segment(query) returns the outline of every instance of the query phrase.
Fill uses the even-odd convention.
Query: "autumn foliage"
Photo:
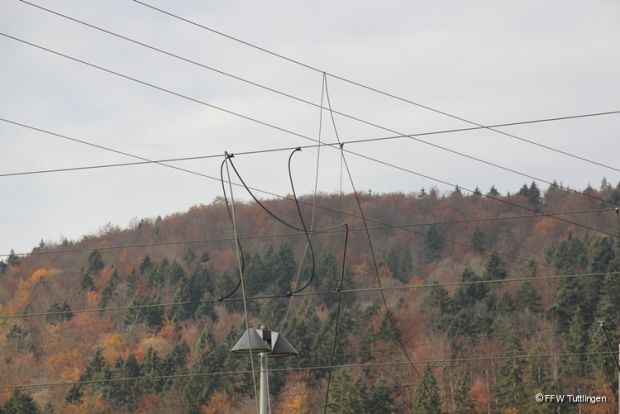
[[[316,229],[337,228],[344,220],[350,227],[346,263],[341,274],[344,234],[338,230],[314,234],[315,275],[309,253],[301,263],[306,238],[276,221],[254,203],[237,203],[236,212],[242,239],[245,303],[240,291],[237,253],[225,204],[220,200],[163,218],[138,220],[126,229],[112,227],[79,240],[37,247],[31,254],[0,266],[0,413],[5,405],[16,402],[65,413],[134,413],[181,412],[210,414],[256,412],[250,360],[228,352],[245,328],[244,305],[251,325],[280,329],[299,352],[299,357],[270,361],[271,404],[276,413],[307,414],[323,412],[330,365],[345,366],[331,377],[328,413],[348,412],[344,407],[357,407],[358,412],[429,412],[522,413],[543,409],[532,402],[535,392],[554,393],[592,390],[608,397],[610,404],[582,407],[584,413],[614,413],[618,375],[599,322],[603,321],[614,344],[620,337],[620,251],[615,233],[617,216],[610,203],[620,201],[620,189],[607,185],[589,192],[594,198],[553,186],[542,192],[530,185],[511,195],[498,195],[506,204],[479,195],[441,194],[435,189],[413,194],[360,194],[374,247],[371,252],[354,195],[320,195],[316,217]],[[288,200],[268,200],[264,203],[292,224],[299,221],[295,205]],[[59,382],[63,385],[15,394],[9,386]],[[289,307],[291,286],[300,287],[312,277],[312,283]],[[302,212],[309,217],[312,207],[302,202]],[[407,359],[426,362],[413,369]],[[71,253],[37,254],[65,249]],[[337,291],[342,276],[342,295]]]

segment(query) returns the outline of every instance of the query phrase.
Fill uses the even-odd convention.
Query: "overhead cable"
[[[142,84],[156,89],[224,112],[277,130],[297,136],[297,137],[316,142],[317,140],[308,136],[288,130],[283,128],[234,111],[210,104],[200,100],[138,79],[67,55],[33,43],[0,32],[0,35],[24,44],[31,46],[94,68],[116,76]],[[406,172],[455,188],[460,188],[457,184],[451,183],[445,180],[432,177],[403,167],[340,147],[340,150],[374,162]],[[557,217],[550,216],[552,218],[616,238],[620,236],[593,227]],[[519,204],[488,195],[481,195],[481,196],[523,209],[534,212],[537,210]],[[188,172],[189,170],[184,169],[168,164],[160,164],[176,169]],[[475,193],[475,191],[464,187],[460,187],[468,192]],[[207,175],[194,172],[190,172],[193,174],[206,176]],[[135,157],[144,160],[146,160],[142,157]],[[297,228],[298,232],[303,230]],[[230,165],[234,167],[234,163]]]
[[[447,134],[479,130],[486,128],[547,122],[588,117],[595,117],[620,113],[620,111],[609,111],[605,112],[583,114],[544,119],[519,121],[482,127],[473,127],[438,130],[401,135],[361,139],[342,140],[340,145],[360,144],[415,137]],[[221,157],[221,154],[208,154],[196,156],[167,158],[155,160],[146,160],[134,162],[112,163],[82,166],[36,170],[0,173],[0,177],[4,177],[30,175],[87,170],[120,167],[154,164],[160,163],[192,161]],[[290,151],[296,148],[316,148],[325,146],[336,147],[340,144],[336,142],[323,142],[323,143],[303,145],[292,147],[281,147],[247,151],[233,152],[236,156],[260,154],[284,151]],[[3,117],[0,117],[0,121],[10,124],[42,133],[78,142],[83,140],[73,139],[63,134],[57,133]],[[91,145],[86,140],[85,145]]]
[[[249,356],[251,368],[253,388],[257,414],[260,412],[258,395],[256,381],[256,373],[254,363],[253,352],[252,335],[250,335],[250,329],[244,278],[244,268],[242,256],[242,252],[240,243],[235,243],[241,291],[242,295],[243,313],[243,319],[245,323],[246,333],[248,334],[249,344]],[[224,160],[224,163],[226,167],[227,179],[229,185],[230,197],[230,210],[233,228],[234,237],[235,241],[239,242],[235,210],[235,203],[228,165],[230,158],[226,152]],[[224,301],[221,297],[218,301]]]
[[[478,123],[433,107],[416,102],[359,82],[331,73],[319,68],[270,50],[252,43],[227,34],[160,8],[139,0],[132,0],[136,3],[173,18],[242,44],[273,56],[306,68],[318,73],[327,75],[333,78],[367,90],[426,110],[479,127],[483,127],[496,133],[570,157],[595,165],[618,172],[620,172],[620,169],[603,163],[556,148],[533,141],[498,129],[494,127],[485,127],[483,123]]]
[[[269,91],[303,103],[324,109],[322,102],[319,106],[315,103],[241,77],[215,68],[156,47],[119,34],[103,28],[41,6],[24,0],[21,0],[23,3],[66,19],[124,40],[180,60],[234,79]],[[367,121],[363,119],[330,108],[331,112],[350,119],[390,132],[398,134],[403,137],[407,137],[423,144],[431,146],[444,151],[513,173],[538,181],[551,185],[559,185],[552,181],[544,179],[489,161],[431,142],[423,140],[383,126],[374,122]],[[605,115],[620,112],[620,111],[605,112]],[[578,193],[584,196],[591,197],[588,193]],[[492,129],[494,126],[486,126],[485,129]],[[483,127],[480,125],[476,124],[477,129]],[[570,191],[576,191],[569,188],[565,188]],[[503,126],[516,125],[514,124],[507,124]],[[551,119],[557,120],[560,118],[552,118]]]
[[[375,272],[376,278],[386,314],[387,317],[390,313],[384,293],[376,257],[370,233],[367,228],[365,233],[367,237],[368,245],[370,250],[372,262]],[[341,152],[341,159],[345,167],[349,180],[364,227],[367,227],[368,225],[362,205],[346,158],[343,151]],[[405,357],[410,362],[414,361],[412,357],[399,336],[396,339]],[[328,108],[332,108],[328,84],[324,74],[325,92]],[[334,133],[338,141],[340,140],[338,131],[333,114],[330,109],[329,111]],[[420,380],[422,380],[422,375],[414,364],[410,366],[417,375]],[[429,393],[430,392],[426,384],[422,383]],[[342,149],[342,145],[339,147]]]

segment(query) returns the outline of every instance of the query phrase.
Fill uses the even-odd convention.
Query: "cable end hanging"
[[[228,151],[224,151],[224,155],[226,159],[229,159],[234,158],[234,154],[232,153],[228,153]]]

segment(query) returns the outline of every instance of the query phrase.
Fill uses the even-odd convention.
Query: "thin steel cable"
[[[584,114],[545,119],[519,121],[501,124],[490,125],[483,127],[472,127],[438,130],[415,133],[411,134],[350,140],[341,140],[343,145],[378,142],[415,137],[449,134],[485,129],[493,127],[497,127],[528,124],[572,119],[579,118],[600,116],[620,113],[620,111],[611,111],[607,112]],[[0,177],[5,177],[76,171],[97,169],[132,166],[153,164],[154,163],[177,162],[192,161],[213,158],[219,158],[222,154],[209,154],[198,156],[169,158],[149,161],[145,161],[103,164],[73,167],[37,170],[16,172],[0,173]],[[247,151],[234,152],[236,156],[245,155],[251,155],[293,150],[298,147],[303,149],[320,147],[324,146],[337,147],[340,145],[336,142],[331,143],[311,144],[294,147],[284,147]],[[0,121],[24,128],[66,139],[73,140],[79,142],[80,140],[71,138],[64,135],[26,124],[5,118],[0,117]]]
[[[309,248],[311,256],[311,274],[307,282],[299,289],[297,283],[298,283],[306,253],[305,250],[300,262],[296,278],[295,289],[288,293],[292,294],[301,292],[306,289],[310,284],[314,278],[316,270],[316,258],[314,248],[311,239],[311,234],[308,230],[299,204],[295,189],[291,168],[291,162],[293,155],[298,151],[297,149],[290,153],[288,164],[288,168],[289,176],[293,197],[295,201],[295,205],[307,240],[307,249]],[[316,199],[316,192],[315,194],[315,201]],[[318,169],[317,174],[318,176]]]
[[[340,317],[342,297],[342,290],[345,272],[346,266],[345,268],[347,249],[349,232],[349,228],[347,224],[345,224],[345,242],[343,250],[343,254],[341,270],[339,281],[337,288],[338,294],[338,300],[334,330],[334,336],[330,358],[330,365],[333,365],[336,351]],[[328,378],[326,388],[326,392],[323,412],[326,414],[329,397],[330,388],[332,376],[332,372],[331,369],[328,373]]]
[[[250,188],[243,179],[241,175],[236,168],[233,161],[229,160],[231,166],[237,177],[241,183],[248,193],[257,204],[267,213],[274,219],[284,225],[288,227],[297,231],[303,232],[305,234],[306,232],[303,227],[299,227],[286,221],[274,213],[261,202],[253,193]]]
[[[240,247],[238,243],[236,245],[237,261],[238,263],[244,314],[244,319],[248,335],[250,348],[249,351],[249,357],[251,365],[252,378],[253,388],[257,414],[259,413],[259,405],[253,356],[252,335],[249,334],[250,328],[247,307],[247,303],[244,282],[244,277],[243,270]],[[231,212],[233,224],[233,228],[235,240],[238,240],[237,221],[236,221],[234,197],[233,192],[228,165],[229,158],[227,153],[226,155],[225,161],[228,183],[229,183]]]
[[[436,287],[456,287],[468,285],[497,284],[544,280],[550,280],[589,277],[602,277],[619,273],[617,272],[600,272],[595,273],[563,274],[508,278],[504,279],[452,282],[408,285],[367,288],[344,289],[340,293],[345,294],[365,293],[381,291],[385,292],[405,290],[411,290],[424,289]],[[210,300],[175,302],[112,307],[79,309],[66,311],[52,311],[10,315],[0,315],[0,320],[18,319],[51,315],[90,313],[112,311],[119,311],[132,309],[153,308],[195,304],[218,304],[224,302],[239,302],[243,300],[242,298],[229,298],[222,301],[216,299]],[[273,294],[271,295],[260,295],[246,298],[247,301],[253,301],[279,299],[286,299],[291,297],[285,294]],[[311,296],[338,295],[340,292],[336,291],[312,291],[308,292],[302,292],[294,296],[302,297]]]
[[[441,179],[436,178],[395,164],[352,151],[345,149],[343,151],[371,161],[373,161],[396,169],[405,172],[437,182],[451,187],[457,189],[466,191],[472,194],[477,194],[476,190],[461,186],[457,184]],[[533,212],[538,212],[543,216],[547,216],[545,212],[540,212],[533,208],[511,201],[487,194],[479,194],[479,196],[528,211]],[[613,233],[587,225],[558,217],[555,217],[554,219],[579,227],[609,236],[616,239],[620,238],[619,236]]]
[[[321,98],[320,100],[321,108],[319,112],[318,140],[316,162],[313,200],[311,214],[310,237],[312,237],[314,229],[315,221],[316,205],[318,190],[318,186],[320,166],[320,152],[322,141],[322,126],[323,112],[322,108],[324,100],[324,82],[322,79],[321,92]],[[279,329],[282,334],[295,298],[291,295],[287,308],[287,309]],[[295,282],[295,286],[298,286],[299,280],[301,274],[303,262],[311,243],[307,243],[298,268]],[[289,175],[292,184],[292,175],[290,172],[290,162],[289,165]]]
[[[156,47],[116,33],[103,28],[41,6],[24,0],[19,0],[23,3],[63,18],[99,31],[166,55],[200,67],[232,78],[292,99],[314,106],[324,109],[322,101],[320,106],[310,101],[283,92],[215,68]],[[497,168],[529,178],[536,181],[543,182],[550,185],[555,185],[568,191],[572,191],[586,197],[598,199],[599,201],[608,202],[608,200],[598,198],[588,193],[583,193],[561,185],[549,180],[544,179],[492,162],[443,146],[410,136],[409,138],[421,143]],[[369,121],[340,112],[332,108],[332,112],[347,118],[355,120],[377,128],[404,136],[406,135],[394,130]],[[474,123],[478,128],[483,126]],[[327,75],[323,71],[323,78]],[[342,185],[341,187],[341,198],[342,196]],[[486,129],[493,129],[489,127]]]
[[[549,358],[576,356],[609,355],[610,351],[600,351],[594,352],[569,353],[527,354],[508,356],[487,356],[464,358],[421,360],[412,362],[404,361],[396,361],[369,363],[351,363],[335,365],[324,365],[297,367],[274,368],[270,372],[289,372],[343,369],[362,368],[385,367],[391,367],[403,365],[423,365],[430,364],[463,363],[485,361],[502,361],[514,359],[526,359]],[[238,370],[234,371],[201,372],[156,376],[144,376],[124,378],[115,378],[91,380],[71,382],[54,382],[34,384],[25,384],[0,387],[0,392],[12,391],[16,389],[31,389],[44,388],[67,387],[75,385],[85,385],[103,383],[114,383],[131,381],[165,379],[187,378],[191,377],[210,376],[247,375],[253,372],[249,370]]]
[[[390,312],[385,296],[374,249],[370,232],[366,230],[366,234],[373,264],[380,293],[387,316]],[[355,199],[363,222],[364,227],[367,227],[367,223],[362,205],[357,192],[347,160],[342,151],[341,153],[341,158],[344,164]],[[396,338],[399,345],[406,359],[411,363],[413,360],[401,339],[402,338]],[[328,84],[327,80],[325,80],[325,91],[328,108],[331,108],[331,102]],[[339,135],[333,114],[330,110],[330,116],[334,130],[335,135],[338,141],[339,139]],[[415,365],[411,366],[421,381],[422,378],[421,374]],[[422,383],[429,393],[430,391],[425,383]]]
[[[160,8],[138,0],[132,0],[136,3],[176,19],[200,28],[268,54],[316,72],[324,74],[333,78],[367,90],[444,116],[479,127],[484,125],[467,119],[409,99],[354,81],[343,76],[337,75],[311,65],[259,46],[255,44],[227,34]],[[556,148],[546,145],[512,134],[499,130],[494,127],[486,127],[484,128],[497,133],[533,145],[577,159],[595,165],[618,172],[620,172],[620,169],[609,165]]]
[[[228,153],[225,151],[224,158],[220,165],[220,175],[223,197],[224,197],[225,205],[230,220],[234,229],[236,226],[235,221],[231,211],[225,187],[225,183],[223,173],[223,169],[224,165],[229,157]],[[240,240],[238,235],[235,230],[235,240],[237,247],[236,247],[240,252],[240,270],[241,274],[245,274],[245,261],[244,254]],[[221,301],[231,296],[238,290],[242,283],[241,276],[238,282],[234,288],[229,292],[223,295],[218,297],[218,300]]]
[[[314,142],[318,141],[313,138],[243,114],[221,107],[203,101],[159,86],[85,61],[53,50],[27,41],[4,33],[0,31],[0,35],[13,40],[79,63],[134,82],[189,100],[226,113],[230,115],[236,116],[258,124]],[[368,160],[403,171],[447,185],[456,188],[460,187],[458,185],[401,167],[381,160],[348,150],[343,150],[349,153]],[[564,220],[560,218],[555,218],[571,224],[582,227],[618,238],[618,236],[608,232],[578,223]],[[492,199],[531,211],[535,210],[519,204],[511,202],[487,195],[483,196]],[[178,167],[167,164],[161,164],[180,170],[185,170]],[[465,190],[473,193],[475,191],[462,187]],[[136,157],[142,160],[148,160],[141,157]],[[97,144],[90,144],[99,147]],[[230,165],[234,167],[232,161]],[[115,150],[114,152],[123,153]],[[302,230],[297,228],[298,232]]]
[[[273,218],[277,221],[286,226],[292,229],[303,232],[303,234],[307,234],[307,230],[303,226],[299,227],[291,223],[280,217],[271,210],[263,203],[259,200],[257,196],[252,192],[253,188],[247,185],[241,174],[240,174],[233,161],[229,158],[228,162],[229,162],[238,179],[251,197],[261,208]],[[321,229],[323,231],[337,229],[340,225],[328,227]],[[296,196],[291,200],[296,202]]]
[[[53,50],[18,38],[1,32],[0,35],[5,37],[71,60],[82,64],[138,83],[191,101],[205,105],[213,109],[216,109],[234,116],[240,117],[249,121],[297,136],[297,137],[316,142],[316,140],[310,137],[246,115],[221,107],[206,102],[159,86],[91,63]],[[498,164],[485,161],[475,157],[421,140],[409,135],[408,137],[435,147],[463,156],[515,173],[523,175],[529,178],[536,179],[536,177],[502,166]],[[389,163],[349,151],[347,151],[353,154],[386,165],[395,166]],[[440,182],[443,180],[434,179],[426,175],[413,172],[413,174]],[[586,193],[577,192],[574,190],[566,188],[566,189],[588,197],[595,197]],[[555,184],[550,181],[537,178],[540,182]],[[379,128],[393,132],[398,132],[376,125]],[[127,154],[121,151],[114,150],[114,152],[124,155]],[[90,143],[86,144],[101,148],[100,146]],[[599,201],[608,202],[607,200],[597,198]],[[482,129],[483,125],[474,124]],[[453,187],[458,187],[453,184],[447,184]],[[138,157],[144,161],[149,161],[140,157]],[[171,165],[172,168],[178,168]],[[493,128],[486,128],[493,130]]]
[[[81,64],[136,83],[179,97],[186,100],[191,101],[228,114],[234,116],[245,119],[251,122],[261,125],[289,134],[313,141],[315,140],[304,135],[257,119],[204,101],[142,80],[86,61],[54,50],[25,40],[0,31],[0,36],[10,39],[15,41],[55,55]]]
[[[0,32],[0,35],[16,41],[51,53],[100,70],[156,89],[206,106],[259,124],[265,126],[314,142],[317,142],[314,138],[282,128],[246,115],[241,114],[188,96],[138,79],[67,55],[4,33]],[[403,167],[349,150],[342,150],[349,153],[368,160],[422,177],[446,185],[459,189],[459,186],[444,180],[435,178],[425,174],[419,173]],[[619,236],[607,232],[593,227],[555,217],[556,220],[564,221],[570,224],[608,235],[615,238],[619,238]],[[536,211],[520,204],[511,202],[487,195],[481,196],[530,211]],[[178,167],[167,164],[161,164],[175,169],[189,171]],[[474,193],[476,192],[473,190],[462,187],[466,191]],[[203,175],[195,172],[191,172],[192,174]],[[232,161],[230,165],[234,167]],[[144,160],[142,157],[136,157]]]

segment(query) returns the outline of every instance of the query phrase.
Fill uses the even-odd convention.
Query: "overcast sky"
[[[620,24],[620,3],[613,1],[451,1],[299,1],[223,2],[150,0],[150,4],[339,75],[482,124],[490,124],[620,109]],[[309,144],[305,140],[103,72],[0,36],[0,117],[152,159],[204,155]],[[138,166],[20,176],[0,177],[0,253],[29,251],[41,240],[73,239],[95,232],[106,222],[126,227],[132,218],[164,216],[212,200],[219,195],[219,182],[155,165]],[[0,1],[1,32],[316,139],[319,131],[319,109],[183,62],[80,25],[15,0]],[[252,49],[127,0],[86,1],[32,0],[42,6],[318,104],[321,96],[322,75]],[[602,176],[617,184],[620,174],[487,131],[428,136],[429,141],[550,181],[555,180],[580,190],[590,183],[598,187]],[[528,179],[409,140],[349,145],[348,149],[465,187],[479,186],[484,192],[493,184],[503,193],[516,191]],[[34,170],[126,162],[132,159],[0,121],[0,174]],[[328,78],[332,108],[400,132],[412,133],[469,126],[465,123]],[[602,117],[506,128],[507,132],[620,168],[618,145],[619,115]],[[425,178],[348,155],[357,188],[379,192],[414,192],[437,185],[442,192],[450,188]],[[234,158],[250,185],[279,194],[290,193],[286,168],[288,151]],[[318,189],[325,192],[338,191],[340,164],[337,150],[322,148]],[[306,149],[293,160],[298,192],[312,192],[316,149]],[[393,134],[336,116],[338,130],[342,140],[365,139]],[[221,158],[175,164],[194,171],[217,177]],[[321,139],[332,142],[336,139],[326,111]],[[236,198],[248,199],[237,189]]]

